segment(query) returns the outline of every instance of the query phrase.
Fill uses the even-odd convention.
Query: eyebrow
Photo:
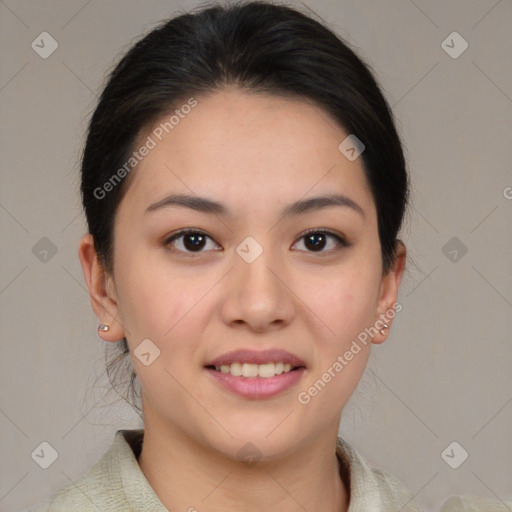
[[[194,195],[172,194],[147,207],[145,213],[153,212],[170,207],[182,207],[191,209],[200,212],[218,215],[232,216],[228,209],[221,203],[207,198]],[[364,211],[355,201],[342,194],[327,194],[297,201],[285,207],[280,216],[285,217],[309,213],[328,207],[336,206],[347,207],[357,212],[364,218],[366,218]]]

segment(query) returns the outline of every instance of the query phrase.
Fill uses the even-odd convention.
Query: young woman
[[[118,431],[108,452],[81,480],[58,491],[38,510],[165,511],[420,511],[405,486],[385,471],[370,467],[357,451],[337,435],[341,413],[363,374],[372,344],[385,342],[400,304],[396,302],[407,253],[398,237],[407,205],[408,179],[403,151],[390,108],[370,70],[340,38],[320,23],[288,6],[253,2],[206,8],[168,20],[135,44],[114,69],[91,120],[82,161],[82,197],[89,230],[80,242],[79,255],[102,339],[117,344],[131,363],[140,387],[144,429]]]

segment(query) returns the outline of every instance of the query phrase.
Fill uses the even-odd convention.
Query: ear
[[[78,253],[84,275],[89,291],[93,310],[101,323],[109,325],[110,329],[107,331],[98,331],[98,335],[105,341],[114,342],[121,340],[125,336],[123,327],[118,319],[119,315],[115,286],[113,276],[107,273],[100,262],[95,249],[92,235],[88,232],[80,240],[78,249]]]
[[[376,311],[377,315],[374,324],[378,330],[377,335],[372,338],[372,343],[379,344],[386,340],[391,328],[392,318],[385,313],[391,310],[396,310],[393,307],[397,301],[399,288],[403,275],[406,259],[406,246],[399,240],[397,240],[396,256],[392,267],[388,273],[382,277],[381,288]],[[384,330],[384,336],[380,331],[384,323],[388,324],[388,328]]]

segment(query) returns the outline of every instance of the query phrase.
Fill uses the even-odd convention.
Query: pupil
[[[184,244],[185,246],[188,250],[192,249],[201,249],[204,245],[204,236],[200,234],[189,234],[185,236],[184,240]],[[192,244],[188,243],[187,242],[191,240],[193,240]]]
[[[205,239],[203,235],[199,234],[187,234],[184,239],[184,244],[188,250],[202,249],[204,246]],[[306,246],[311,249],[316,250],[321,250],[325,243],[325,237],[323,233],[315,233],[306,237]]]
[[[325,243],[325,238],[324,234],[319,233],[315,233],[306,237],[306,246],[308,246],[308,241],[312,241],[317,238],[317,243],[313,242],[313,243],[311,247],[314,249],[322,249],[323,247],[322,241],[323,242]],[[319,244],[318,242],[318,238],[322,239],[322,240]]]

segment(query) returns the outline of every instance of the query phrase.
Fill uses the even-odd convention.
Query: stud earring
[[[381,335],[383,335],[384,337],[385,333],[386,332],[382,332],[389,327],[388,324],[383,324],[383,328],[380,331]]]
[[[109,325],[101,324],[98,326],[98,330],[101,331],[105,332],[109,330]]]

